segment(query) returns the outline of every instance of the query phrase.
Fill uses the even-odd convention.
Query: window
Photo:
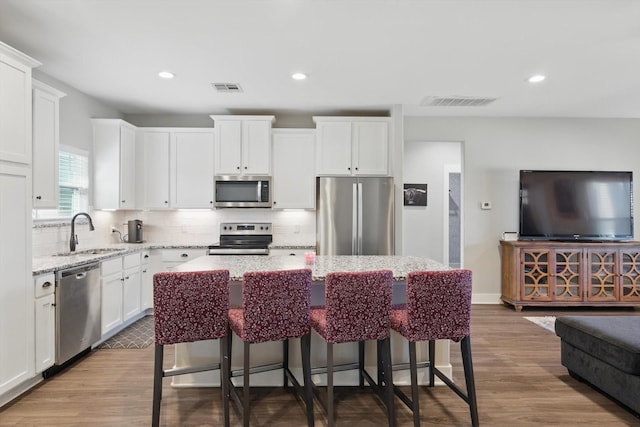
[[[88,152],[68,146],[61,146],[58,153],[59,169],[58,185],[59,187],[59,204],[58,209],[34,209],[34,220],[45,220],[69,218],[75,213],[84,211],[88,211],[88,197],[89,183]]]

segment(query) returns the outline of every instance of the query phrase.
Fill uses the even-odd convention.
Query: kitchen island
[[[426,271],[451,270],[448,266],[426,258],[403,256],[316,256],[314,264],[306,265],[305,257],[293,256],[203,256],[176,267],[174,271],[200,271],[225,269],[230,271],[230,305],[241,305],[242,274],[251,271],[263,271],[308,268],[312,269],[312,305],[322,305],[324,301],[324,281],[328,272],[354,272],[387,269],[392,271],[394,279],[393,294],[393,303],[405,303],[405,283],[407,274],[412,271]],[[176,345],[175,367],[183,367],[217,361],[219,353],[216,341],[201,342]],[[256,344],[251,356],[251,367],[282,362],[282,345],[278,342]],[[173,385],[177,387],[210,386],[220,386],[218,371],[173,377]],[[334,358],[336,363],[352,363],[357,361],[357,344],[345,343],[334,346]],[[405,339],[391,332],[392,358],[394,364],[408,363],[408,349]],[[311,347],[312,367],[325,366],[326,345],[318,335],[312,332]],[[282,372],[276,371],[256,374],[252,376],[252,386],[282,386]],[[436,351],[436,366],[450,375],[451,367],[449,360],[449,340],[437,342]],[[334,381],[336,385],[358,385],[358,371],[336,372]],[[300,355],[297,340],[292,340],[290,347],[290,362],[293,372],[301,379]],[[233,342],[233,352],[232,369],[241,368],[243,343],[237,337]],[[367,369],[376,375],[375,342],[367,342]],[[410,384],[408,371],[395,371],[394,382],[401,384]],[[428,360],[427,343],[418,343],[417,354],[419,361]],[[419,370],[419,380],[422,384],[428,382],[427,371]],[[323,375],[314,375],[314,383],[327,384]],[[233,379],[241,384],[241,377]]]

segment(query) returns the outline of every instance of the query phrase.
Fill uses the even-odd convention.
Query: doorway
[[[464,232],[463,228],[464,218],[464,180],[462,168],[463,156],[462,142],[414,141],[406,141],[404,145],[403,176],[403,185],[414,184],[418,188],[425,189],[426,205],[403,205],[403,255],[426,257],[458,269],[464,265],[463,253]]]
[[[448,265],[453,268],[462,268],[462,259],[463,255],[462,246],[462,190],[461,171],[460,164],[448,164],[444,166],[444,177],[443,182],[445,187],[443,193],[446,199],[443,204],[445,211],[443,214],[443,263]]]

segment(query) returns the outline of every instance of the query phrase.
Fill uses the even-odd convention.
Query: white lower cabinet
[[[304,256],[308,252],[314,252],[316,248],[302,249],[293,249],[278,248],[269,250],[269,256]]]
[[[141,300],[140,293],[141,282],[140,267],[140,252],[102,261],[101,266],[102,307],[101,320],[101,332],[103,337],[139,313]]]
[[[161,254],[162,268],[163,271],[171,271],[177,266],[185,262],[189,261],[198,257],[206,255],[206,249],[202,248],[203,249],[165,249],[161,250]]]
[[[151,259],[151,253],[148,249],[141,252],[140,279],[141,286],[140,295],[140,308],[142,312],[153,307],[153,273]]]
[[[55,361],[55,296],[54,292],[55,286],[55,277],[52,273],[35,277],[34,281],[35,287],[35,367],[36,373],[40,373],[53,365]]]

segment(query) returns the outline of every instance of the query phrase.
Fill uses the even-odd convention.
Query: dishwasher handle
[[[78,267],[65,270],[61,270],[57,272],[57,277],[62,278],[74,275],[77,279],[81,279],[86,277],[88,271],[95,270],[100,268],[100,263],[94,263],[90,264],[83,265]]]

